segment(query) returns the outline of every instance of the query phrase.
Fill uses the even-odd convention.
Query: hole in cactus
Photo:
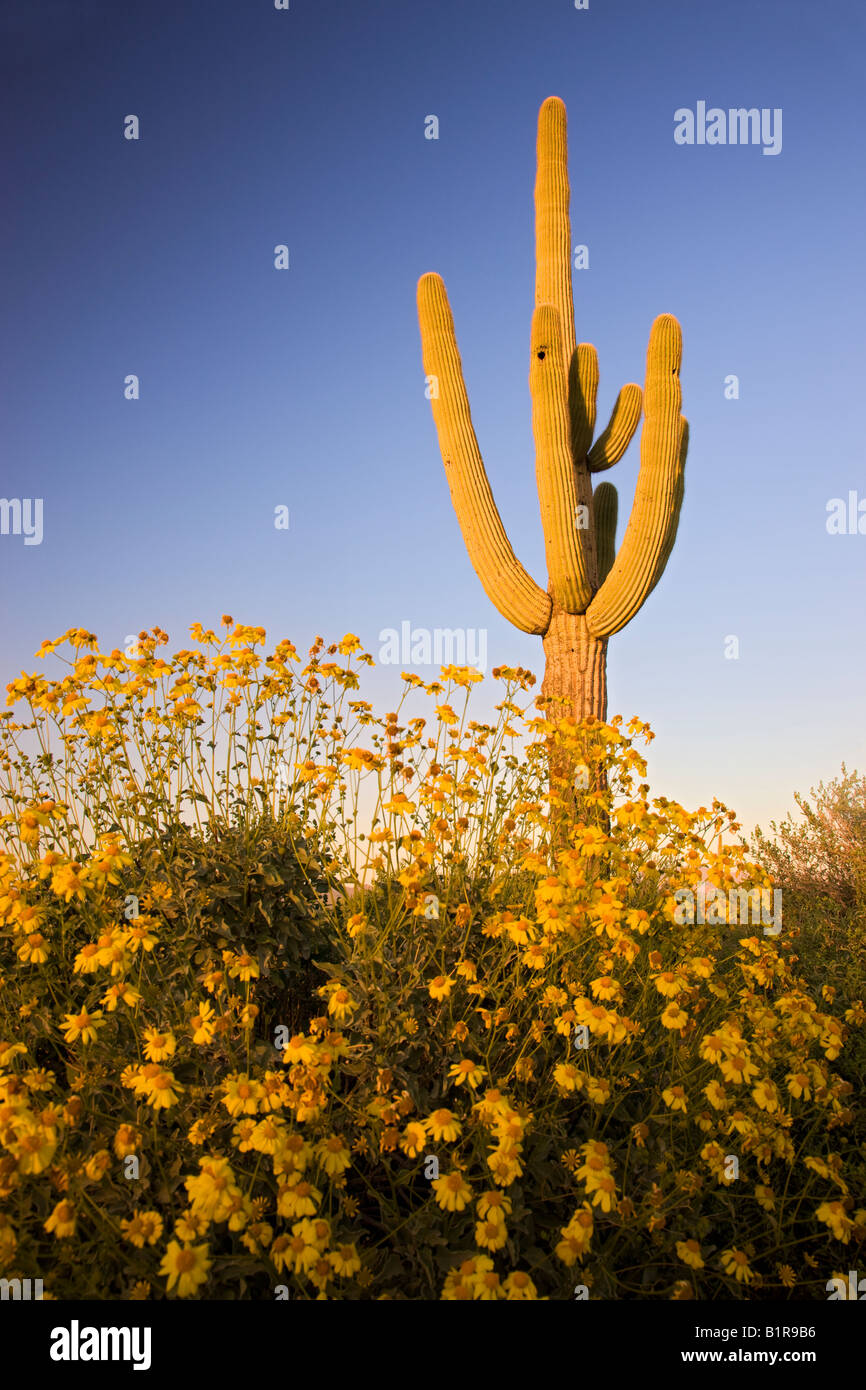
[[[540,350],[537,354],[538,360],[544,360],[546,354],[544,350]]]

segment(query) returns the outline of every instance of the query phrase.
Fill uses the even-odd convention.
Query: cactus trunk
[[[548,718],[570,718],[578,722],[593,717],[605,722],[607,714],[606,655],[608,638],[592,636],[584,614],[571,614],[555,605],[549,628],[543,639],[546,667],[540,695],[554,703],[546,707]],[[581,759],[552,737],[548,743],[550,787],[559,805],[552,815],[552,842],[562,848],[568,843],[568,824],[576,822],[597,825],[605,834],[609,833],[609,819],[605,811],[597,806],[592,807],[586,799],[587,793],[604,792],[608,786],[603,772],[597,767],[589,784],[577,784],[576,775]]]
[[[572,614],[554,605],[553,615],[543,642],[545,657],[545,672],[541,692],[543,697],[558,702],[549,710],[552,716],[556,710],[559,718],[567,717],[579,721],[591,716],[606,721],[607,707],[606,657],[608,638],[593,636],[589,631],[585,614]]]

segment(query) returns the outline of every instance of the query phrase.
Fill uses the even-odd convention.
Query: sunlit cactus
[[[549,97],[539,111],[535,196],[536,226],[536,307],[532,318],[529,374],[538,489],[548,573],[546,590],[537,583],[516,558],[497,510],[475,435],[446,289],[439,274],[424,274],[418,283],[418,308],[425,374],[436,383],[429,394],[451,495],[469,557],[491,601],[518,629],[542,636],[546,661],[542,695],[555,702],[550,712],[579,719],[607,714],[606,653],[608,638],[632,620],[661,576],[675,539],[683,494],[688,428],[680,409],[681,329],[673,315],[660,315],[651,326],[644,390],[630,382],[619,393],[609,423],[593,443],[599,370],[595,347],[576,341],[573,304],[565,105],[558,97]],[[615,487],[604,481],[593,491],[591,475],[612,467],[624,455],[644,408],[639,475],[632,510],[618,553],[615,546],[617,499]]]

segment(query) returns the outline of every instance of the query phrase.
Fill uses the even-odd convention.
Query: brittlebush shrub
[[[450,666],[431,684],[407,674],[399,709],[380,717],[354,693],[366,656],[352,636],[301,661],[288,641],[263,654],[264,631],[226,621],[225,638],[193,628],[199,648],[161,660],[159,629],[134,654],[99,654],[92,634],[72,631],[69,670],[59,681],[28,674],[11,684],[1,758],[6,843],[0,890],[0,1273],[41,1278],[53,1298],[243,1297],[439,1299],[825,1297],[826,1281],[853,1260],[866,1218],[849,1193],[851,1090],[834,1065],[865,1016],[859,999],[842,1011],[808,992],[784,931],[682,923],[674,894],[708,876],[718,888],[771,882],[736,839],[713,853],[709,844],[740,827],[720,802],[692,813],[650,793],[639,743],[653,736],[640,721],[572,724],[532,707],[528,672],[504,669],[495,725],[469,718],[474,671]],[[568,812],[548,791],[549,763],[578,768]]]

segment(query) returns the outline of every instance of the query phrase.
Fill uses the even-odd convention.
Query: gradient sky
[[[537,109],[547,95],[561,95],[568,109],[573,242],[589,245],[590,269],[574,272],[578,337],[598,347],[600,423],[624,381],[642,381],[648,330],[658,312],[676,313],[684,331],[683,398],[692,431],[679,536],[664,577],[637,618],[609,644],[609,713],[637,714],[653,726],[652,789],[694,807],[718,795],[750,826],[784,816],[796,791],[863,764],[865,535],[828,535],[827,501],[866,491],[862,415],[866,188],[862,155],[864,10],[855,0],[731,0],[723,6],[686,0],[592,0],[586,12],[566,0],[295,0],[282,12],[269,0],[151,0],[137,7],[108,0],[8,0],[0,21],[4,303],[0,331],[2,495],[44,499],[43,544],[0,535],[2,682],[34,668],[40,640],[83,624],[109,649],[156,623],[182,648],[193,620],[216,626],[223,611],[299,643],[356,631],[375,656],[385,627],[487,628],[488,664],[521,663],[542,675],[541,640],[515,631],[490,605],[467,559],[445,480],[422,369],[414,290],[422,272],[440,271],[448,288],[479,441],[502,517],[521,562],[545,584],[528,392],[529,332],[534,290],[533,195]],[[773,158],[754,146],[676,146],[673,111],[696,106],[783,108],[783,150]],[[638,443],[607,477],[620,489],[620,538],[632,499]],[[364,694],[390,708],[401,667],[371,671]],[[126,374],[140,376],[141,399],[124,400]],[[140,140],[123,139],[124,116],[139,116]],[[274,269],[276,244],[289,245],[290,270]],[[740,400],[724,399],[727,374],[739,376]],[[278,504],[290,508],[289,531],[273,527]],[[439,116],[439,140],[423,138],[428,114]],[[739,660],[723,655],[728,634],[739,638]]]

